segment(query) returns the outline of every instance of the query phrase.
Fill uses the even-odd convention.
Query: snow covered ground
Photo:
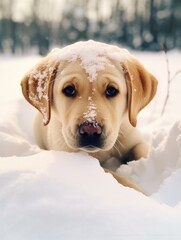
[[[34,109],[23,99],[19,83],[23,74],[37,62],[40,57],[10,57],[0,56],[0,240],[83,240],[139,240],[181,240],[181,234],[181,112],[180,108],[181,96],[181,74],[176,77],[171,84],[170,95],[164,114],[160,116],[166,94],[167,78],[167,68],[164,53],[149,53],[131,52],[159,79],[159,86],[157,94],[153,102],[139,115],[139,126],[147,140],[152,142],[151,154],[149,158],[123,165],[119,168],[118,172],[134,180],[144,189],[148,196],[142,194],[131,189],[119,185],[111,175],[104,172],[97,160],[84,153],[70,153],[40,150],[36,145],[33,137],[32,124],[34,116]],[[181,69],[181,52],[177,51],[168,52],[171,76]]]

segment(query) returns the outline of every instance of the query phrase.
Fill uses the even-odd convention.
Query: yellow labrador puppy
[[[42,148],[72,152],[84,151],[97,158],[103,167],[112,173],[117,180],[123,184],[138,189],[135,185],[128,180],[118,175],[114,172],[121,164],[131,160],[135,160],[148,155],[148,147],[136,127],[138,112],[150,102],[156,93],[157,81],[127,50],[118,48],[118,47],[90,40],[91,41],[80,42],[70,45],[62,49],[55,49],[38,64],[25,75],[21,83],[24,96],[30,104],[39,110],[35,122],[35,132],[38,145]]]

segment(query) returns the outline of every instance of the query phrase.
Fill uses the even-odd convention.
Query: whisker
[[[120,156],[121,156],[121,152],[120,152],[119,148],[117,148],[114,144],[113,149],[115,149],[117,151]]]

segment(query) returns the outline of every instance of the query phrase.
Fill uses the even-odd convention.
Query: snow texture
[[[129,52],[125,49],[119,50],[119,52],[118,53],[118,48],[116,46],[110,49],[107,44],[105,44],[93,41],[94,40],[90,40],[85,42],[78,42],[63,48],[64,49],[56,49],[52,50],[51,54],[54,58],[56,60],[74,62],[78,59],[80,60],[80,64],[85,70],[89,77],[88,77],[91,82],[96,80],[98,72],[105,69],[105,65],[108,64],[113,67],[113,66],[110,61],[111,60],[115,61],[124,62],[128,57]]]
[[[142,53],[136,52],[132,53],[159,79],[158,93],[152,103],[140,113],[138,122],[146,140],[152,142],[151,152],[149,158],[131,162],[127,165],[122,165],[117,171],[135,181],[144,189],[148,196],[142,194],[119,184],[111,175],[104,172],[96,159],[84,153],[70,153],[41,150],[35,143],[33,132],[34,109],[23,99],[19,82],[24,73],[38,61],[39,57],[16,58],[0,57],[0,71],[1,75],[0,86],[0,185],[0,240],[51,240],[77,240],[81,239],[92,240],[181,240],[180,226],[181,222],[181,123],[180,103],[181,75],[177,76],[171,84],[169,100],[164,115],[160,116],[166,92],[167,80],[167,72],[164,54],[160,53]],[[181,53],[177,51],[168,52],[171,75],[181,69],[180,59]],[[91,107],[91,98],[90,107],[85,114],[95,118],[96,112],[96,106]],[[89,77],[94,80],[95,74]],[[104,59],[100,58],[104,66]]]
[[[84,117],[86,121],[90,122],[95,120],[97,114],[96,111],[96,106],[92,101],[92,97],[89,97],[88,99],[87,112],[84,113],[83,116]]]
[[[35,66],[34,68],[30,74],[28,81],[30,91],[29,92],[29,96],[28,96],[34,106],[38,107],[43,116],[43,120],[44,124],[47,124],[49,119],[49,113],[47,107],[49,101],[48,90],[49,82],[51,78],[51,77],[54,73],[54,68],[50,66],[52,65],[50,64],[48,64],[48,66],[40,70],[38,70]]]

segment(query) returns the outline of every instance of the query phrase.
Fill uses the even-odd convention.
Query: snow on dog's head
[[[78,60],[79,58],[80,62],[80,66],[85,70],[88,75],[88,78],[91,82],[97,79],[97,75],[99,71],[101,71],[105,70],[105,66],[108,64],[112,65],[114,67],[109,60],[109,59],[120,62],[121,63],[125,61],[129,56],[129,52],[125,49],[121,49],[115,46],[112,46],[104,43],[96,42],[92,40],[87,41],[83,42],[78,42],[74,44],[68,46],[62,49],[56,49],[52,50],[51,54],[56,60],[63,61],[74,62]]]

